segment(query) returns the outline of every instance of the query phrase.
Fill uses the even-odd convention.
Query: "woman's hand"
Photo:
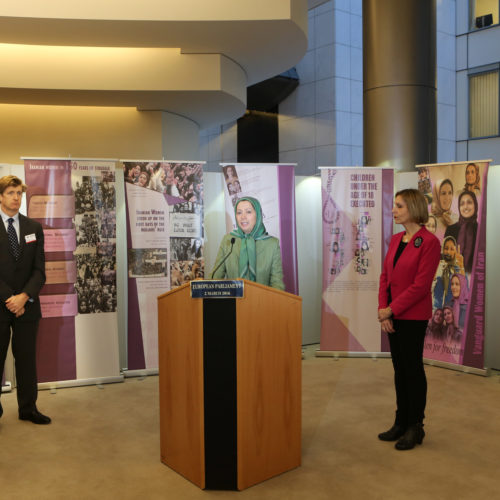
[[[465,275],[464,266],[464,258],[460,252],[460,245],[458,245],[457,251],[455,255],[455,262],[458,267],[459,267],[460,273],[461,274]]]
[[[390,307],[391,306],[388,307],[383,309],[379,309],[378,312],[378,321],[381,322],[388,319],[392,317],[392,311]]]
[[[387,333],[394,333],[395,330],[394,329],[393,324],[391,319],[386,319],[382,321],[381,322],[381,330]]]

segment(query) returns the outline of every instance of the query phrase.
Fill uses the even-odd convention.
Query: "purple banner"
[[[27,160],[25,162],[25,181],[28,187],[27,194],[27,207],[28,215],[38,220],[44,229],[74,229],[73,217],[74,213],[74,198],[71,183],[71,175],[72,169],[70,160]],[[37,339],[37,370],[39,382],[46,382],[76,379],[76,365],[75,324],[74,317],[56,317],[46,318],[42,317],[40,321]],[[57,294],[61,291],[58,284],[46,284],[41,291],[41,296]],[[69,200],[72,208],[66,217],[52,210],[53,204],[61,207],[66,205]],[[67,255],[68,262],[75,262],[73,252],[61,255]],[[50,252],[46,252],[46,259],[49,263],[53,257]],[[72,284],[70,293],[74,293],[74,288]]]
[[[448,164],[426,165],[417,165],[419,177],[418,188],[426,196],[429,203],[429,221],[427,227],[440,239],[442,246],[442,257],[436,273],[432,289],[433,315],[429,322],[424,349],[424,358],[482,369],[484,365],[484,337],[486,220],[486,196],[488,161],[477,161]]]
[[[40,221],[47,235],[45,243],[47,281],[41,292],[42,313],[37,342],[37,366],[39,382],[85,379],[119,375],[116,305],[116,225],[115,162],[94,160],[47,160],[25,159],[25,179],[28,186],[27,201],[27,211],[29,216]],[[101,313],[110,313],[105,317],[95,317]],[[94,352],[97,345],[100,352]]]

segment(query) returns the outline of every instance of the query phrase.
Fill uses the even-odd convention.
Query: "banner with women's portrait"
[[[426,197],[429,204],[429,221],[427,226],[440,240],[442,247],[441,260],[432,287],[433,314],[428,326],[424,348],[424,358],[452,364],[461,365],[480,369],[484,368],[484,342],[486,222],[486,191],[489,160],[469,162],[457,162],[449,164],[417,165],[418,177],[418,188]]]
[[[224,185],[226,216],[226,229],[228,233],[236,228],[234,207],[238,199],[245,196],[250,196],[258,199],[261,205],[263,214],[263,222],[268,233],[280,240],[280,245],[283,269],[285,289],[288,293],[299,294],[296,231],[295,202],[295,164],[271,164],[221,163],[224,180]]]
[[[128,160],[124,162],[125,193],[127,212],[128,286],[128,370],[156,370],[158,366],[157,296],[195,278],[204,278],[203,237],[203,162],[135,161]]]
[[[389,348],[386,336],[382,336],[380,325],[377,318],[379,278],[383,262],[392,234],[392,211],[394,180],[393,169],[379,168],[323,167],[321,171],[322,188],[323,250],[323,282],[320,351],[335,351],[355,353],[372,353],[387,352]]]
[[[118,349],[118,335],[116,305],[116,226],[115,161],[56,159],[38,159],[24,158],[25,182],[28,187],[26,198],[28,216],[39,221],[43,226],[46,263],[46,282],[40,294],[42,313],[38,334],[37,351],[37,365],[39,382],[82,380],[120,377]]]

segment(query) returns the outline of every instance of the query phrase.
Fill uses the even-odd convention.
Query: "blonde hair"
[[[0,180],[0,194],[4,194],[3,193],[7,188],[12,186],[15,187],[19,187],[19,185],[24,193],[27,189],[27,187],[17,176],[11,175],[6,175],[8,176],[1,177]]]
[[[400,196],[404,201],[408,207],[408,211],[413,222],[419,224],[423,224],[427,223],[429,217],[428,212],[427,201],[425,197],[421,192],[416,189],[405,189],[397,192],[395,196],[396,197]]]

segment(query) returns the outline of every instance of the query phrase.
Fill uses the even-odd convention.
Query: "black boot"
[[[383,441],[395,441],[405,434],[406,428],[402,426],[397,423],[393,423],[395,424],[388,430],[379,434],[378,438]]]
[[[406,450],[413,449],[416,444],[422,444],[423,439],[425,435],[423,428],[423,424],[419,423],[417,424],[411,425],[397,442],[394,447],[399,450]]]

